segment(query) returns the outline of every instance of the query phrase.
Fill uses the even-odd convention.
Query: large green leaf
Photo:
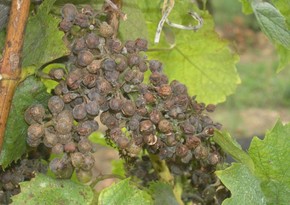
[[[154,205],[178,205],[178,203],[175,197],[171,186],[168,184],[158,181],[160,182],[155,182],[151,183],[149,189],[151,193],[154,200]]]
[[[68,54],[68,50],[62,40],[64,33],[58,29],[58,25],[61,20],[54,17],[49,13],[53,5],[56,0],[45,0],[40,6],[35,16],[31,16],[28,21],[24,41],[23,58],[22,67],[33,65],[37,68],[44,64],[67,54]]]
[[[0,163],[3,169],[7,167],[11,162],[17,160],[25,153],[26,149],[26,131],[28,127],[24,119],[24,112],[30,105],[39,103],[43,104],[47,103],[48,97],[49,99],[49,94],[46,93],[46,89],[42,82],[33,77],[29,77],[19,85],[15,93],[13,98],[12,105],[7,124],[5,133],[5,137],[3,146],[0,157]]]
[[[60,180],[51,178],[45,175],[40,174],[30,181],[20,183],[21,193],[12,197],[13,205],[22,205],[26,204],[33,205],[60,205],[65,204],[70,205],[68,204],[79,205],[88,205],[92,204],[93,198],[93,193],[92,189],[88,186],[83,185],[75,183],[69,180]]]
[[[231,192],[231,198],[225,199],[221,205],[248,205],[246,204],[255,205],[266,205],[266,200],[260,186],[260,182],[244,164],[234,163],[232,166],[222,171],[217,171],[216,173],[223,183]]]
[[[254,165],[254,169],[247,163],[241,162],[243,163],[234,164],[226,170],[216,172],[221,181],[229,188],[232,194],[231,198],[224,201],[224,204],[268,204],[272,205],[281,204],[289,204],[290,200],[290,124],[283,125],[279,120],[272,130],[267,133],[264,140],[260,140],[259,138],[255,137],[252,142],[249,149],[249,156],[252,160]]]
[[[146,192],[139,189],[138,188],[137,186],[133,185],[130,183],[130,179],[126,179],[121,181],[116,184],[109,187],[103,190],[100,194],[98,201],[98,205],[109,205],[107,204],[114,205],[151,205],[152,203],[152,199],[150,195]]]
[[[239,59],[237,55],[231,52],[226,41],[221,39],[214,30],[214,23],[212,17],[206,12],[199,11],[199,15],[203,18],[204,24],[202,28],[196,32],[171,28],[168,28],[175,34],[175,45],[166,41],[166,37],[167,33],[162,32],[160,43],[154,46],[153,42],[159,20],[161,19],[161,13],[158,1],[153,1],[145,0],[143,1],[138,1],[138,4],[144,14],[146,21],[149,34],[149,38],[150,48],[152,48],[157,52],[146,52],[150,59],[158,59],[164,63],[164,70],[171,80],[176,79],[186,84],[191,95],[197,95],[197,99],[206,103],[218,103],[224,101],[226,97],[234,92],[238,83],[241,82],[236,70],[235,64]],[[186,1],[177,1],[169,17],[170,20],[185,25],[196,23],[188,13],[189,9],[193,6]],[[198,11],[197,7],[193,7],[194,11]]]

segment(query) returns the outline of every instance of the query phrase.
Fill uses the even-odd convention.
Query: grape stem
[[[160,160],[158,156],[151,154],[149,154],[149,157],[154,169],[158,174],[160,177],[161,181],[163,181],[169,184],[173,187],[173,192],[176,199],[179,205],[184,205],[183,201],[181,200],[182,188],[182,184],[181,179],[177,177],[175,182],[174,183],[174,178],[171,174],[169,169],[165,161],[166,160]]]
[[[17,86],[20,80],[21,76],[21,53],[23,44],[23,40],[26,23],[29,15],[30,0],[21,1],[17,0],[12,0],[9,22],[8,25],[4,51],[2,60],[0,67],[0,150],[2,149],[7,121],[14,93]]]
[[[158,156],[151,154],[149,154],[149,157],[154,169],[159,175],[162,181],[163,180],[165,182],[170,183],[168,184],[173,185],[174,183],[174,179],[170,172],[168,167],[167,166],[165,161],[158,158]]]
[[[177,176],[175,182],[173,189],[173,192],[176,199],[180,205],[183,205],[184,204],[182,200],[181,199],[183,189],[181,188],[183,187],[182,183],[181,176]]]

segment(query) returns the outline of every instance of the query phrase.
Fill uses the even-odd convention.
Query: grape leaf
[[[38,174],[37,176],[30,181],[20,183],[21,193],[12,197],[13,202],[11,203],[14,205],[22,205],[26,204],[33,205],[37,205],[41,204],[45,205],[60,204],[89,205],[93,202],[93,193],[92,189],[88,186],[83,185],[75,183],[69,180],[62,180],[54,179],[42,174]]]
[[[148,37],[148,33],[144,16],[140,9],[137,5],[137,0],[123,0],[122,3],[122,12],[126,13],[127,19],[125,20],[120,20],[120,24],[119,29],[118,31],[120,36],[119,36],[123,41],[133,39],[142,38],[147,39]]]
[[[287,19],[272,5],[266,2],[257,2],[255,1],[251,4],[254,11],[255,15],[262,30],[272,42],[276,45],[276,49],[279,55],[279,64],[277,69],[277,73],[285,68],[285,67],[290,65],[290,34],[289,25],[286,24],[286,19],[289,24],[289,12],[287,15],[286,13],[289,9],[290,2],[288,2],[288,6],[283,3],[276,3],[281,9],[283,4],[286,8],[282,9],[283,12],[287,16]]]
[[[255,15],[261,28],[266,35],[274,42],[278,43],[285,47],[285,48],[290,49],[290,30],[288,30],[285,20],[284,16],[273,6],[270,4],[266,2],[255,2],[251,4],[254,11]]]
[[[238,162],[240,162],[246,164],[250,170],[253,170],[254,169],[254,165],[252,160],[246,152],[242,150],[240,144],[231,137],[229,133],[225,132],[221,132],[217,130],[216,129],[213,139],[216,143],[220,145],[223,150],[224,151],[230,155]]]
[[[18,86],[14,95],[5,133],[5,137],[2,151],[0,157],[0,163],[3,169],[4,169],[12,162],[17,160],[25,153],[26,149],[26,131],[28,126],[24,119],[24,112],[30,105],[39,103],[46,104],[50,95],[45,92],[46,88],[41,82],[34,77],[29,77]]]
[[[146,52],[150,59],[157,59],[164,63],[164,70],[171,80],[176,79],[186,84],[191,95],[197,95],[197,100],[207,103],[216,103],[223,102],[227,96],[234,92],[238,83],[240,83],[240,79],[237,73],[235,65],[239,58],[237,55],[231,52],[226,41],[221,39],[214,30],[214,23],[212,17],[205,11],[199,11],[195,6],[193,11],[198,11],[204,22],[202,28],[196,32],[172,28],[175,35],[175,45],[166,42],[166,38],[162,32],[160,43],[157,45],[153,45],[154,38],[158,23],[161,18],[160,6],[158,1],[151,1],[146,0],[137,2],[145,16],[149,35],[149,43],[151,49],[158,52]],[[187,13],[192,5],[185,1],[178,1],[173,9],[169,17],[170,20],[184,25],[194,23],[192,17]]]
[[[56,0],[45,0],[40,6],[35,16],[31,16],[28,21],[25,34],[24,43],[23,54],[23,58],[22,67],[33,65],[38,68],[45,63],[49,62],[60,57],[68,54],[68,50],[62,40],[64,33],[58,29],[58,25],[61,19],[58,19],[49,14],[51,8]]]
[[[270,132],[266,133],[266,136],[264,140],[259,140],[256,136],[252,141],[249,150],[249,154],[253,160],[255,165],[255,173],[261,178],[266,197],[272,197],[276,199],[274,204],[284,204],[280,202],[286,197],[289,204],[290,200],[290,136],[290,124],[283,125],[279,120],[274,127]],[[279,186],[283,187],[284,192],[278,191],[274,188]],[[267,184],[273,184],[273,183],[277,185],[269,188]],[[289,193],[286,196],[285,193]]]
[[[249,204],[254,205],[266,205],[266,200],[260,186],[260,182],[252,173],[247,167],[248,166],[238,163],[234,163],[231,167],[221,171],[216,171],[217,176],[220,178],[223,183],[231,192],[231,198],[225,199],[222,204],[223,205]]]
[[[254,11],[259,24],[262,30],[275,45],[277,51],[279,55],[279,64],[277,68],[278,73],[286,67],[290,65],[290,29],[289,31],[290,25],[290,0],[286,0],[282,1],[278,0],[272,0],[274,6],[266,2],[256,1],[251,2],[247,0],[240,0],[243,6],[243,12],[248,15]]]
[[[252,160],[254,165],[254,169],[246,163],[236,163],[227,169],[220,171],[216,171],[217,175],[221,180],[230,190],[232,194],[231,198],[224,201],[224,204],[289,204],[290,198],[290,149],[289,151],[290,143],[290,124],[283,125],[279,120],[272,130],[266,133],[265,139],[261,140],[256,137],[252,140],[249,150],[249,156]]]
[[[151,183],[149,189],[151,193],[154,200],[154,205],[178,205],[178,203],[175,197],[171,186],[168,184],[158,181],[160,182],[155,182]]]
[[[108,205],[106,204],[115,205],[151,205],[152,203],[152,199],[150,195],[146,192],[142,190],[138,189],[138,187],[134,185],[130,184],[130,178],[123,180],[114,185],[111,186],[101,191],[100,196],[99,194],[98,204],[101,205]]]

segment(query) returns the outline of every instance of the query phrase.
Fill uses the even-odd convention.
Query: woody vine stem
[[[8,25],[4,51],[3,55],[3,59],[1,59],[0,70],[0,149],[1,151],[4,140],[5,130],[13,97],[16,88],[19,82],[21,73],[21,54],[23,43],[24,34],[25,28],[29,13],[30,0],[12,0],[12,3],[10,12],[10,16]]]

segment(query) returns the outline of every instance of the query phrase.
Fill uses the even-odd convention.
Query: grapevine
[[[233,93],[240,81],[236,66],[239,57],[214,30],[215,23],[207,8],[209,1],[177,1],[173,0],[151,1],[104,0],[104,3],[91,1],[70,3],[56,0],[35,1],[22,1],[12,0],[12,4],[0,2],[0,9],[12,7],[6,34],[4,30],[6,16],[0,13],[0,46],[6,40],[0,62],[0,107],[1,129],[0,144],[2,148],[0,158],[0,204],[131,204],[209,205],[232,204],[288,204],[289,194],[289,125],[278,121],[273,129],[267,132],[262,139],[254,138],[246,151],[225,131],[222,125],[214,120],[216,104],[224,101],[227,96]],[[289,12],[283,2],[253,0],[241,2],[245,13],[254,13],[260,28],[274,44],[280,56],[277,72],[283,69],[289,62]],[[228,165],[227,152],[236,162]],[[108,155],[103,158],[99,153]]]
[[[224,156],[219,146],[211,140],[215,129],[221,129],[221,124],[213,122],[205,112],[214,112],[215,106],[197,102],[194,97],[189,96],[185,85],[175,80],[170,83],[163,71],[163,63],[156,60],[148,60],[145,54],[147,47],[147,40],[143,39],[129,40],[123,43],[114,35],[114,29],[110,21],[109,12],[97,11],[88,6],[79,10],[72,4],[65,4],[61,11],[63,18],[58,27],[65,33],[66,41],[71,52],[65,69],[51,69],[48,76],[59,83],[53,91],[53,96],[48,100],[47,111],[41,104],[33,105],[25,112],[25,119],[29,124],[27,142],[31,147],[36,147],[42,143],[54,153],[62,156],[51,160],[49,167],[57,178],[70,178],[75,168],[78,179],[87,184],[91,179],[94,162],[92,144],[88,139],[89,135],[98,130],[100,122],[107,127],[106,136],[108,143],[119,150],[120,155],[126,162],[126,168],[128,176],[136,176],[145,185],[152,181],[162,179],[172,184],[176,183],[175,178],[182,178],[187,184],[182,197],[184,201],[198,201],[202,199],[203,203],[219,203],[216,194],[209,193],[208,189],[217,190],[214,184],[218,182],[214,173],[216,166],[224,160]],[[163,160],[173,178],[165,178],[158,174],[156,165]],[[149,73],[149,81],[144,80]],[[194,195],[189,194],[194,190]]]

